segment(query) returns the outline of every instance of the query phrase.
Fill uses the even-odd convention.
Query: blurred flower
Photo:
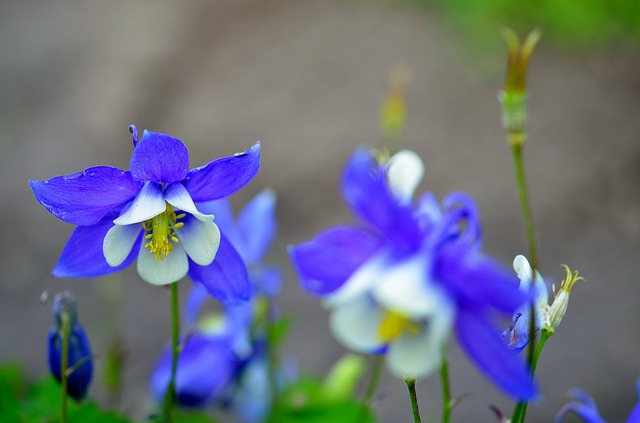
[[[222,198],[229,195],[241,188],[253,178],[259,169],[260,146],[258,142],[246,152],[212,161],[206,165],[189,171],[189,158],[186,146],[179,140],[168,135],[145,131],[139,141],[136,127],[132,126],[134,148],[130,162],[130,171],[104,166],[93,167],[71,175],[55,177],[45,181],[29,181],[37,200],[50,212],[63,221],[77,225],[52,273],[58,277],[88,277],[105,275],[122,269],[138,257],[137,264],[138,273],[147,282],[158,285],[176,282],[188,273],[194,281],[204,286],[210,294],[222,301],[248,298],[250,288],[246,276],[246,269],[238,254],[219,232],[212,215],[202,214],[196,203]]]
[[[176,384],[177,400],[180,405],[201,407],[214,405],[232,409],[240,422],[261,422],[271,409],[273,396],[269,372],[265,318],[271,318],[261,307],[262,301],[255,295],[247,302],[226,305],[223,314],[209,314],[199,317],[207,296],[203,290],[194,287],[189,297],[186,309],[186,326],[192,328],[180,350]],[[275,236],[277,227],[275,216],[275,194],[271,189],[265,189],[246,204],[236,220],[227,199],[208,202],[199,205],[202,212],[214,214],[222,233],[242,256],[248,265],[250,280],[256,293],[270,299],[277,294],[282,278],[280,269],[263,265],[262,260]],[[170,347],[166,348],[158,362],[150,384],[155,397],[161,401],[169,381],[171,358]],[[276,369],[279,380],[285,377],[285,369]]]
[[[544,281],[537,270],[535,272],[535,280],[532,287],[533,271],[527,259],[522,255],[517,255],[513,262],[513,267],[520,280],[520,290],[524,293],[528,293],[532,291],[535,299],[535,335],[543,329],[549,326],[549,317],[548,292]],[[514,312],[513,321],[509,328],[503,332],[502,336],[509,347],[517,351],[521,351],[529,342],[530,338],[530,334],[531,308],[529,304],[524,304]]]
[[[85,397],[92,378],[93,370],[92,354],[88,339],[83,328],[78,320],[77,303],[75,296],[69,290],[55,295],[53,302],[53,321],[48,333],[48,359],[50,371],[58,382],[61,381],[63,337],[63,329],[66,324],[68,328],[68,369],[72,369],[67,379],[67,392],[73,399],[80,400]],[[67,323],[63,323],[65,319]]]
[[[574,401],[564,406],[556,416],[555,421],[560,422],[568,413],[573,413],[586,423],[607,423],[600,415],[594,400],[584,391],[580,389],[574,389],[570,391],[570,396]],[[625,423],[640,423],[640,400],[634,408]],[[640,398],[640,378],[636,382],[636,388]]]
[[[361,223],[357,226],[340,226],[327,230],[310,241],[290,248],[291,257],[305,290],[321,297],[332,310],[331,327],[335,336],[347,347],[360,352],[385,353],[390,371],[399,376],[423,376],[432,372],[440,365],[443,347],[451,331],[455,330],[459,343],[476,365],[497,385],[509,394],[519,398],[530,398],[536,393],[523,362],[505,346],[491,320],[493,312],[511,313],[529,298],[518,290],[516,278],[494,259],[481,253],[481,230],[477,207],[470,197],[461,193],[451,193],[440,205],[430,193],[424,194],[415,207],[411,199],[422,173],[422,165],[415,153],[403,151],[390,159],[378,162],[370,150],[360,149],[349,159],[342,178],[342,194],[348,206]]]

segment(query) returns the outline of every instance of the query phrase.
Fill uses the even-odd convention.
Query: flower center
[[[146,234],[144,239],[148,241],[145,245],[156,260],[164,260],[174,248],[173,243],[179,243],[176,230],[184,226],[184,222],[178,222],[178,220],[184,218],[186,213],[176,214],[168,203],[164,212],[144,222],[143,227]]]
[[[378,329],[378,338],[385,343],[389,343],[396,340],[398,338],[405,332],[409,332],[413,334],[417,334],[420,328],[419,323],[411,320],[407,317],[397,312],[391,311],[386,311]]]

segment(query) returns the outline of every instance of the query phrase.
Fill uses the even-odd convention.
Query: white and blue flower
[[[120,270],[137,258],[137,271],[144,280],[155,285],[164,285],[178,281],[188,273],[195,282],[204,286],[211,295],[225,302],[248,299],[251,291],[246,268],[239,255],[214,223],[214,216],[199,211],[199,203],[226,197],[244,186],[255,176],[259,168],[260,144],[256,144],[248,151],[219,159],[189,171],[189,156],[186,146],[179,140],[169,135],[144,131],[139,141],[136,128],[132,126],[134,148],[130,162],[130,171],[104,166],[92,167],[80,172],[43,181],[29,181],[37,200],[50,212],[65,222],[77,225],[52,273],[58,277],[89,277],[105,275]]]
[[[497,261],[481,252],[481,232],[479,214],[473,200],[464,193],[450,193],[440,205],[430,193],[423,195],[415,206],[412,197],[422,175],[422,163],[415,153],[402,151],[388,160],[380,160],[370,150],[360,149],[348,161],[342,179],[342,194],[348,206],[359,222],[355,225],[344,225],[329,229],[310,241],[290,248],[290,255],[305,290],[321,297],[332,310],[331,327],[335,336],[349,348],[359,352],[384,353],[390,371],[399,376],[423,376],[433,372],[440,365],[444,346],[451,332],[455,332],[461,346],[480,369],[499,387],[512,396],[523,399],[535,396],[536,392],[524,363],[505,346],[492,320],[495,313],[510,314],[529,299],[528,295],[519,291],[516,278]]]

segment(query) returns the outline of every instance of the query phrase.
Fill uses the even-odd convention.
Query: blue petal
[[[586,423],[607,423],[598,413],[597,409],[593,408],[588,405],[583,404],[578,402],[573,402],[564,406],[558,413],[555,418],[555,422],[560,422],[564,417],[566,415],[572,412],[576,414],[581,419]]]
[[[248,151],[219,159],[213,161],[204,166],[191,170],[186,177],[184,184],[191,195],[193,201],[199,202],[215,200],[225,197],[237,191],[247,184],[258,173],[260,158],[260,143],[256,142]]]
[[[640,400],[636,406],[635,406],[627,420],[627,423],[640,423]],[[636,387],[639,397],[640,395],[640,380],[639,378],[636,382]]]
[[[212,337],[197,333],[193,333],[185,339],[178,357],[178,368],[176,378],[176,390],[177,400],[180,405],[188,407],[201,407],[206,405],[227,388],[231,380],[233,367],[233,360],[229,340],[225,337]],[[171,369],[171,347],[166,347],[161,354],[151,379],[151,389],[158,402],[162,402],[169,382]]]
[[[523,303],[530,299],[529,295],[519,290],[517,277],[508,269],[493,259],[481,253],[469,253],[461,245],[442,250],[435,263],[434,271],[435,279],[442,282],[446,289],[450,290],[463,304],[476,307],[492,307],[506,314],[510,314]]]
[[[238,253],[228,240],[222,235],[216,257],[210,265],[204,266],[200,266],[190,260],[189,267],[189,275],[194,282],[204,287],[210,295],[224,303],[230,304],[248,300],[251,296],[252,292],[252,288],[248,278],[248,274],[246,266]]]
[[[259,266],[261,267],[252,269],[250,273],[250,278],[254,286],[260,293],[272,298],[276,296],[279,291],[284,278],[282,270],[278,268],[269,266]]]
[[[370,152],[364,149],[358,149],[346,165],[342,180],[342,193],[345,201],[354,215],[375,227],[397,244],[401,248],[415,249],[420,245],[421,235],[417,221],[413,218],[413,212],[410,204],[402,204],[395,198],[387,187],[384,171]]]
[[[206,291],[202,285],[194,284],[190,292],[187,303],[185,309],[185,314],[184,319],[187,327],[192,327],[196,325],[198,319],[198,315],[202,306],[205,301],[209,297]]]
[[[290,247],[289,251],[292,262],[300,277],[303,288],[312,294],[325,295],[331,293],[341,286],[350,276],[376,252],[383,246],[384,241],[376,235],[361,229],[345,226],[341,226],[325,231],[309,242]]]
[[[141,189],[142,183],[133,180],[130,172],[107,166],[91,167],[75,174],[55,177],[45,181],[28,181],[38,202],[42,204],[47,211],[66,222],[79,225],[91,225],[96,223],[110,211],[134,198]]]
[[[238,228],[242,236],[244,248],[239,251],[245,260],[249,263],[257,264],[261,261],[276,234],[277,226],[275,215],[276,196],[273,190],[269,189],[265,189],[254,197],[251,201],[247,203],[238,216]]]
[[[138,253],[140,248],[141,236],[136,242],[129,255],[122,264],[116,267],[111,267],[106,261],[103,251],[103,241],[110,228],[114,226],[112,222],[113,218],[117,216],[117,213],[110,213],[97,224],[90,226],[80,226],[75,229],[63,250],[61,256],[52,273],[56,277],[93,277],[100,276],[116,272],[126,267],[134,260]]]
[[[85,397],[92,378],[93,368],[93,363],[92,359],[88,359],[76,368],[68,378],[67,393],[76,400],[80,400]],[[90,358],[92,354],[88,339],[81,325],[77,322],[73,327],[69,335],[69,343],[68,368],[72,367],[81,360]],[[53,325],[49,332],[48,341],[48,352],[49,368],[56,380],[61,381],[61,375],[62,341],[61,335]]]
[[[150,181],[167,184],[174,182],[183,180],[187,175],[189,168],[189,160],[188,151],[185,145],[178,139],[165,134],[150,132],[145,129],[141,138],[134,149],[130,161],[130,169],[134,179],[141,181]]]
[[[496,329],[481,315],[477,313],[472,313],[467,310],[459,310],[456,323],[456,332],[459,343],[470,358],[489,379],[506,393],[518,399],[530,399],[536,396],[537,392],[531,380],[530,375],[524,364],[515,353],[511,351],[505,346]]]

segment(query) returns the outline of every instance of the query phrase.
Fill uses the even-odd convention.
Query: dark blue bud
[[[53,321],[48,334],[48,358],[50,370],[57,381],[61,382],[61,366],[63,343],[63,320],[68,318],[69,334],[68,368],[73,369],[67,379],[67,393],[76,400],[80,400],[85,397],[92,378],[93,370],[92,354],[88,339],[77,318],[77,303],[74,295],[67,290],[54,296],[53,309]]]

